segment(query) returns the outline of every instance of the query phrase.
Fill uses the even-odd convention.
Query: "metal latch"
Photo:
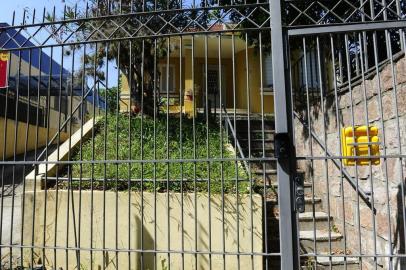
[[[276,133],[275,136],[274,140],[275,142],[275,158],[287,158],[289,157],[290,149],[290,141],[289,134],[287,133]]]
[[[305,212],[305,205],[304,186],[304,180],[301,176],[297,175],[296,174],[294,178],[295,186],[295,198],[296,208],[297,212],[301,213]]]

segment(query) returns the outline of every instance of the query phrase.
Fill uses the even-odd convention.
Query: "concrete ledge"
[[[44,254],[45,259],[44,266],[48,269],[91,269],[91,265],[95,269],[154,269],[154,264],[158,270],[182,268],[182,259],[185,269],[209,269],[211,264],[214,269],[237,269],[239,259],[240,269],[263,269],[263,256],[249,256],[250,252],[261,253],[263,249],[262,206],[262,199],[260,195],[240,194],[237,201],[236,194],[225,194],[223,202],[221,194],[213,194],[209,197],[203,193],[173,193],[94,191],[50,190],[26,192],[25,209],[33,209],[35,199],[35,211],[27,211],[24,217],[24,246],[33,244],[34,249],[24,249],[24,266],[28,266],[33,252],[35,264],[39,262]],[[80,266],[78,266],[76,256],[80,256]],[[238,258],[236,253],[246,253]],[[237,216],[237,204],[239,209],[239,215]],[[227,254],[223,257],[223,248]],[[55,250],[53,246],[62,247]],[[75,248],[80,248],[76,254]],[[46,249],[40,248],[45,244]],[[207,255],[211,250],[212,256]],[[171,252],[169,258],[167,250]]]
[[[63,161],[68,159],[69,153],[77,147],[83,141],[90,136],[95,124],[97,123],[99,118],[92,118],[86,122],[83,127],[78,129],[74,134],[63,143],[59,147],[59,154],[57,149],[52,153],[48,156],[47,161]],[[37,171],[35,169],[28,174],[25,179],[26,181],[26,190],[28,191],[36,189],[36,190],[40,190],[44,188],[42,178],[46,176],[50,177],[56,175],[57,168],[61,169],[62,166],[55,164],[39,164]]]

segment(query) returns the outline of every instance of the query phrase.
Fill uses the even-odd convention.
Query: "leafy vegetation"
[[[73,182],[73,188],[89,189],[92,184],[94,189],[133,190],[155,190],[159,192],[172,191],[188,191],[207,192],[210,186],[210,192],[216,193],[225,192],[236,192],[237,188],[242,193],[247,192],[249,185],[247,174],[240,164],[232,160],[223,161],[206,159],[232,158],[236,157],[227,141],[226,133],[213,121],[207,125],[202,119],[197,118],[194,124],[192,119],[170,117],[167,121],[167,117],[158,117],[155,122],[152,117],[130,117],[126,115],[110,115],[99,120],[97,126],[97,135],[83,144],[81,154],[79,150],[72,160],[88,160],[105,161],[117,160],[121,162],[82,163],[76,164],[71,167],[73,177],[83,180]],[[124,162],[128,160],[135,160],[135,162]],[[93,177],[93,181],[85,180]],[[179,162],[183,159],[188,161]]]

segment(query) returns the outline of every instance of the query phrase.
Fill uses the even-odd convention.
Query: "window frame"
[[[158,68],[160,72],[159,84],[160,88],[160,92],[164,92],[163,91],[166,87],[166,85],[163,85],[163,83],[162,76],[166,76],[167,68],[168,65],[165,63],[163,64],[158,64]],[[168,92],[169,94],[173,94],[177,93],[176,88],[176,69],[174,64],[169,64],[169,75],[170,75],[170,71],[171,67],[173,70],[172,87],[171,88],[171,84],[167,85],[169,86]],[[169,80],[170,80],[170,76],[169,76]]]
[[[261,91],[263,95],[273,95],[274,91],[273,86],[273,74],[272,77],[272,83],[270,86],[266,84],[268,79],[266,75],[266,68],[268,67],[266,64],[266,59],[269,58],[270,58],[271,64],[271,72],[273,72],[272,67],[272,54],[270,53],[268,54],[263,55],[262,60],[262,80]]]

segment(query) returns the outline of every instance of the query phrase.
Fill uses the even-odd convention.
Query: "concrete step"
[[[330,258],[331,257],[319,256],[315,261],[317,265],[317,269],[327,270],[328,269],[340,270],[342,269],[353,270],[360,269],[359,266],[359,262],[358,258],[350,257],[335,256]],[[330,267],[331,264],[331,269]]]
[[[244,120],[240,120],[236,121],[237,130],[250,127],[252,129],[263,129],[267,130],[272,129],[272,131],[275,127],[274,122],[272,121],[266,121],[262,122],[262,120],[250,120],[252,121]]]
[[[237,128],[237,134],[239,133],[243,134],[247,134],[249,133],[253,134],[257,136],[259,136],[264,133],[266,135],[272,134],[272,138],[275,131],[274,129],[268,129],[256,128],[251,127],[249,130],[248,127],[239,127],[241,128]],[[258,137],[261,138],[263,137]]]
[[[311,196],[312,186],[312,184],[308,182],[306,182],[305,181],[304,186],[305,195]],[[278,185],[277,181],[273,181],[272,183],[272,187],[276,189],[278,189]]]
[[[308,211],[310,212],[300,213],[299,216],[299,229],[302,230],[309,230],[318,229],[327,230],[329,227],[328,218],[329,220],[328,214],[324,212],[316,212]],[[332,223],[332,218],[330,218],[330,227]]]
[[[343,237],[341,233],[331,231],[327,230],[315,230],[317,231],[309,230],[300,230],[299,235],[301,247],[308,253],[311,252],[315,252],[314,247],[314,242],[316,245],[316,251],[320,253],[321,252],[329,252],[331,242],[331,249],[338,249],[342,247],[341,239]]]
[[[261,149],[259,150],[251,150],[251,157],[254,158],[261,158],[265,157],[266,158],[270,158],[274,157],[274,150],[266,150],[264,154],[261,147]],[[243,150],[246,155],[247,157],[249,153],[248,149],[244,149],[246,150]]]
[[[274,141],[274,139],[272,138],[248,138],[247,137],[239,139],[239,142],[242,143],[248,143],[248,141],[251,141],[251,143],[273,143]]]
[[[257,175],[263,175],[265,173],[266,175],[273,174],[271,175],[276,175],[276,169],[270,168],[269,167],[271,166],[266,166],[265,170],[262,168],[258,168],[253,170],[253,173]]]
[[[274,147],[272,143],[272,146],[268,146],[264,148],[263,149],[262,145],[251,145],[250,147],[247,145],[241,145],[241,146],[247,153],[249,149],[251,149],[251,153],[255,152],[262,153],[264,149],[266,153],[273,153],[274,151]]]
[[[267,157],[273,157],[274,155],[274,150],[266,147],[264,152],[262,146],[260,147],[255,147],[251,146],[251,156],[253,157],[260,158],[264,156]],[[241,146],[243,151],[245,155],[246,154],[247,157],[249,153],[249,149],[248,146],[246,147]]]
[[[239,142],[242,148],[246,148],[247,150],[250,146],[251,148],[251,150],[256,149],[262,150],[264,148],[265,150],[269,150],[274,149],[274,144],[272,141],[270,142],[256,141],[252,141],[252,138],[249,146],[248,142],[248,138],[247,140],[240,140]]]
[[[320,212],[322,211],[322,202],[321,198],[317,197],[314,197],[314,198],[306,196],[305,199],[305,210],[306,212],[310,212],[313,211],[313,206],[314,204],[315,211]],[[268,199],[267,200],[267,209],[268,213],[273,213],[274,208],[278,208],[278,202],[276,198],[272,198],[272,197]]]

